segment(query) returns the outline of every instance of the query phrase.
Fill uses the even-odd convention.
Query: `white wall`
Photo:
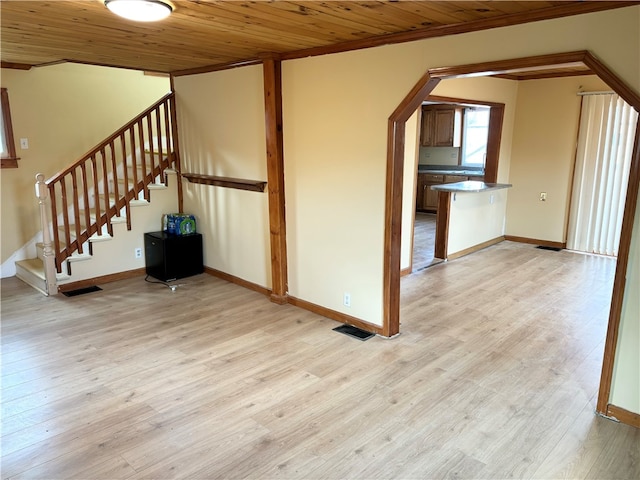
[[[510,181],[513,185],[507,210],[507,235],[562,243],[566,241],[566,235],[580,111],[581,97],[577,95],[578,91],[602,91],[610,88],[596,76],[575,77],[521,81],[518,88],[517,105],[513,133],[513,146],[511,154]],[[539,201],[540,192],[547,193],[547,201]]]
[[[403,191],[402,214],[401,253],[401,271],[408,268],[412,265],[413,241],[413,226],[416,207],[416,176],[419,147],[419,137],[418,110],[406,121]]]
[[[266,146],[262,66],[253,66],[206,74],[177,77],[174,82],[179,119],[182,169],[183,173],[194,173],[266,181]],[[196,215],[197,229],[203,236],[205,265],[267,288],[271,287],[268,211],[268,197],[266,191],[262,193],[184,182],[184,211]]]
[[[456,253],[498,238],[504,235],[505,216],[507,201],[507,189],[500,189],[474,193],[463,193],[451,194],[448,238],[447,242],[447,257]]]
[[[289,262],[289,292],[294,296],[381,326],[382,307],[383,239],[384,226],[387,124],[388,117],[411,88],[414,77],[399,79],[413,56],[397,55],[398,51],[391,46],[373,49],[285,62],[283,66],[283,94],[285,173]],[[342,306],[344,292],[351,293],[351,307]]]

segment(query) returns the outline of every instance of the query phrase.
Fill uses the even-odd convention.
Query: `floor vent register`
[[[333,330],[344,334],[362,341],[364,341],[376,335],[372,333],[347,324],[342,325],[332,329]]]
[[[103,290],[100,287],[96,286],[91,286],[89,287],[73,290],[61,292],[64,296],[71,297]]]
[[[559,247],[547,246],[537,246],[536,248],[544,250],[555,251],[557,252],[563,250],[563,249]]]

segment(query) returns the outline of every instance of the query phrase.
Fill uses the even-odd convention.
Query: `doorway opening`
[[[534,75],[545,69],[554,71],[581,68],[590,70],[597,75],[638,112],[640,108],[640,97],[588,51],[582,51],[483,63],[479,64],[431,69],[419,81],[390,116],[388,124],[387,173],[384,244],[383,317],[382,335],[391,336],[399,334],[400,318],[400,269],[402,226],[402,194],[403,184],[405,124],[422,102],[443,79],[495,75],[518,75],[537,71]],[[631,163],[631,168],[622,224],[620,245],[614,281],[600,387],[598,397],[597,411],[605,415],[615,413],[615,406],[609,405],[613,374],[613,366],[622,310],[633,227],[640,182],[640,128],[636,127],[635,140]]]
[[[403,273],[416,272],[447,260],[447,224],[448,210],[438,207],[438,193],[431,186],[470,180],[496,183],[498,170],[500,145],[505,106],[501,103],[470,99],[428,95],[417,110],[419,131],[417,135],[420,141],[416,148],[415,193],[415,206],[411,221],[412,248],[411,264]]]

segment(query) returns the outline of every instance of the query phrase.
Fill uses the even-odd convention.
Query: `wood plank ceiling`
[[[569,1],[199,1],[172,0],[176,10],[167,20],[154,23],[137,23],[119,18],[107,10],[101,0],[50,1],[1,0],[0,5],[1,26],[0,37],[0,57],[5,67],[24,68],[54,64],[66,61],[178,74],[219,69],[234,65],[256,63],[266,54],[275,54],[284,59],[296,58],[496,27],[626,6],[637,2]]]

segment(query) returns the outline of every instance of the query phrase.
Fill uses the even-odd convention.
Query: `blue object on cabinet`
[[[174,213],[170,214],[166,214],[163,223],[164,224],[163,228],[165,232],[175,235],[187,235],[196,233],[196,221],[194,215],[181,213]]]

